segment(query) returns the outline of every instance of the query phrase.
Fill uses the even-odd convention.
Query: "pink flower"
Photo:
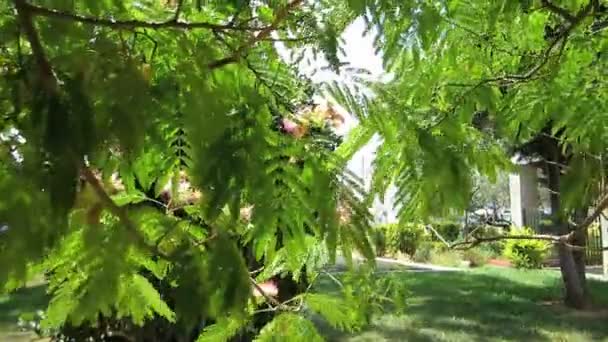
[[[264,296],[258,289],[258,287],[262,290],[265,295],[269,296],[274,297],[278,295],[278,290],[277,286],[273,280],[271,280],[258,284],[258,286],[253,288],[253,293],[255,297],[259,297]]]
[[[282,121],[282,128],[288,133],[292,134],[297,131],[299,126],[298,125],[297,123],[289,119],[285,118],[283,118]]]

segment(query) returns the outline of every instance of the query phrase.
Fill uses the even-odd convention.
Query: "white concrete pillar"
[[[604,277],[608,277],[608,250],[605,248],[608,248],[608,221],[604,215],[608,215],[608,212],[605,211],[603,216],[601,214],[600,225],[601,245],[603,250],[602,253],[602,257],[603,273]]]
[[[518,165],[518,172],[509,175],[510,200],[511,204],[511,216],[514,225],[521,227],[526,226],[536,228],[539,222],[539,206],[540,198],[538,190],[538,180],[536,167],[525,165]]]

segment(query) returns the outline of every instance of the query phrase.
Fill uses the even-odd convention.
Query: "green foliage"
[[[13,194],[0,200],[0,283],[7,290],[20,286],[32,275],[45,271],[52,297],[43,325],[54,328],[95,326],[101,332],[104,321],[121,326],[125,333],[143,337],[158,330],[176,334],[165,339],[179,340],[199,332],[202,321],[218,320],[199,339],[225,339],[240,332],[257,313],[252,307],[251,273],[255,264],[263,266],[259,278],[288,277],[297,281],[314,278],[321,267],[334,258],[338,248],[347,256],[356,251],[371,259],[374,255],[368,236],[371,215],[366,204],[367,195],[359,179],[346,171],[347,155],[333,151],[339,140],[322,118],[307,135],[292,134],[276,123],[285,117],[297,121],[310,106],[317,89],[291,65],[285,63],[269,37],[281,39],[296,54],[308,49],[325,57],[336,71],[341,66],[339,33],[355,18],[343,5],[322,4],[323,11],[306,2],[202,2],[74,1],[55,0],[30,6],[25,0],[1,6],[0,21],[0,108],[3,118],[0,128],[0,190]],[[261,332],[262,341],[287,322],[305,324],[289,315],[282,315]],[[250,218],[240,218],[242,208],[251,208]],[[339,210],[347,211],[349,220],[341,220]]]
[[[348,302],[335,296],[317,293],[312,293],[307,295],[306,296],[306,304],[312,311],[322,316],[330,325],[343,331],[353,331],[357,329],[360,323],[355,319],[358,309]]]
[[[530,239],[509,239],[505,245],[504,254],[516,268],[535,269],[542,268],[543,263],[548,254],[550,245],[546,241]],[[529,228],[524,228],[520,229],[512,229],[511,234],[520,236],[523,235],[532,235],[535,233]]]
[[[453,267],[461,267],[464,260],[469,260],[463,252],[450,249],[443,242],[435,241],[423,241],[418,247],[415,254],[413,255],[413,259],[415,262],[426,263],[437,265]]]
[[[456,240],[460,236],[461,232],[461,228],[460,224],[456,222],[445,221],[441,221],[432,224],[432,226],[441,236],[444,240],[448,242],[452,242]],[[435,241],[441,241],[435,234],[430,234],[431,238]]]
[[[0,283],[9,290],[43,269],[47,272],[52,296],[46,325],[95,323],[101,315],[141,325],[154,321],[193,329],[203,320],[245,315],[251,294],[250,263],[266,265],[263,277],[314,271],[341,251],[348,261],[354,249],[371,259],[369,200],[395,184],[402,222],[440,216],[454,208],[464,210],[470,204],[475,175],[482,174],[492,180],[508,164],[504,147],[525,141],[551,121],[573,161],[563,184],[564,209],[593,200],[604,168],[599,157],[607,150],[605,77],[607,40],[602,29],[605,17],[593,2],[573,1],[563,5],[571,17],[556,12],[547,6],[530,6],[528,1],[447,2],[411,1],[196,1],[51,1],[38,10],[22,0],[0,5],[0,108],[3,118],[0,128],[0,190],[9,195],[0,200]],[[361,126],[337,152],[327,150],[331,134],[290,135],[277,127],[275,118],[296,118],[315,93],[314,87],[282,60],[272,40],[283,40],[296,60],[321,54],[336,72],[342,67],[340,34],[359,15],[376,31],[375,43],[394,79],[383,84],[334,85],[327,90],[360,120]],[[381,137],[370,194],[345,168],[347,160],[376,133]],[[310,322],[292,313],[283,313],[262,330],[262,341],[287,333],[307,341],[318,337]],[[386,249],[414,254],[423,233],[418,224],[387,228]],[[361,309],[379,303],[369,286],[350,278],[346,300],[362,300]],[[253,207],[251,218],[243,222],[239,214],[242,207]],[[360,91],[362,85],[373,91],[373,98]],[[348,212],[349,220],[341,220],[338,209]],[[480,129],[479,117],[491,121]],[[242,255],[246,245],[254,256]]]
[[[506,154],[512,152],[512,148],[530,140],[550,123],[551,129],[543,134],[555,135],[570,164],[562,185],[562,208],[565,213],[583,203],[591,203],[598,197],[597,184],[605,173],[604,159],[607,131],[599,122],[605,119],[606,99],[604,70],[607,66],[604,56],[608,42],[605,32],[606,11],[595,1],[567,1],[554,4],[561,10],[532,1],[501,1],[467,2],[456,0],[440,2],[418,1],[399,2],[378,0],[373,2],[350,1],[351,10],[364,15],[368,26],[376,30],[375,44],[393,78],[386,83],[372,85],[374,96],[358,93],[350,87],[341,87],[345,96],[336,97],[342,104],[360,103],[359,113],[364,113],[363,125],[380,136],[383,142],[376,154],[372,191],[383,194],[391,183],[398,188],[397,201],[401,208],[401,218],[409,220],[441,215],[453,208],[464,210],[471,204],[505,204],[505,198],[494,191],[506,185],[504,174],[497,171],[510,168]],[[477,185],[482,185],[491,191],[476,191]],[[333,88],[331,94],[341,93]]]
[[[395,223],[378,226],[375,229],[375,236],[376,242],[381,244],[381,248],[383,239],[386,252],[392,254],[401,253],[405,253],[409,255],[414,255],[419,244],[424,240],[428,238],[424,225],[415,223]]]
[[[263,342],[283,341],[286,340],[301,342],[309,342],[307,341],[319,342],[324,340],[320,335],[311,321],[299,315],[291,313],[284,313],[279,315],[262,329],[256,341]]]
[[[437,248],[437,243],[436,242],[428,241],[423,241],[418,247],[415,253],[412,257],[414,261],[424,263],[430,262],[432,254],[433,253],[434,253]]]
[[[429,262],[434,265],[446,266],[449,267],[461,267],[463,264],[463,256],[460,251],[448,250],[434,250],[431,254]]]
[[[490,249],[483,248],[479,247],[465,250],[462,254],[464,260],[468,261],[470,267],[478,267],[483,266],[488,263],[491,258],[495,256]]]
[[[376,256],[383,256],[387,253],[386,238],[386,234],[384,226],[374,226],[371,233],[371,237],[375,252]]]
[[[220,320],[216,323],[205,328],[196,341],[197,342],[217,342],[228,341],[245,325],[246,321],[232,317],[228,317]]]
[[[350,303],[346,307],[356,309],[350,312],[351,318],[355,323],[351,323],[350,328],[354,330],[358,330],[371,323],[371,319],[375,315],[384,313],[392,309],[396,313],[405,313],[406,307],[406,300],[408,294],[406,284],[400,280],[397,274],[389,275],[385,277],[377,277],[373,269],[364,265],[358,269],[348,272],[339,280],[340,292],[342,297],[346,303]]]
[[[490,238],[500,236],[509,233],[503,228],[486,225],[479,227],[475,228],[470,234],[475,237],[486,238]],[[501,256],[504,252],[506,241],[502,240],[497,240],[483,243],[480,248],[486,249],[496,256]]]

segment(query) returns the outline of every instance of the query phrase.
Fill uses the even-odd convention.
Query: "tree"
[[[482,175],[476,174],[473,177],[473,184],[471,194],[471,202],[467,211],[467,212],[474,211],[477,209],[491,209],[492,213],[487,219],[492,222],[497,221],[501,219],[499,209],[509,208],[509,190],[508,175],[505,173],[499,173],[496,178],[495,182],[490,182],[487,178]]]
[[[366,322],[370,310],[386,299],[363,287],[344,286],[341,297],[313,294],[306,289],[289,290],[281,286],[275,298],[258,283],[287,276],[298,284],[306,276],[311,285],[327,261],[334,259],[338,247],[347,259],[356,248],[372,264],[373,257],[367,233],[370,219],[359,180],[345,170],[346,160],[333,151],[337,142],[324,125],[337,118],[331,110],[307,113],[314,88],[278,56],[274,43],[279,40],[295,51],[305,49],[325,56],[332,68],[339,70],[338,35],[356,15],[343,3],[334,4],[293,1],[45,1],[44,6],[23,0],[0,4],[1,60],[0,108],[3,112],[0,189],[12,195],[0,199],[0,221],[3,227],[0,246],[0,282],[6,291],[22,285],[31,275],[46,272],[52,297],[44,326],[69,337],[132,340],[227,340],[240,335],[267,340],[278,334],[305,341],[322,339],[302,313],[304,307],[327,317],[330,323],[343,329],[356,329]]]
[[[30,275],[49,269],[51,300],[46,325],[64,328],[111,317],[129,332],[146,333],[134,326],[155,322],[189,335],[166,338],[186,339],[235,336],[260,312],[251,294],[257,283],[243,257],[243,248],[249,248],[266,271],[299,275],[304,265],[313,276],[319,268],[318,256],[327,251],[330,260],[339,247],[347,257],[354,248],[372,259],[367,233],[370,220],[365,201],[395,183],[403,217],[436,215],[452,208],[464,208],[470,201],[471,174],[476,170],[492,179],[508,162],[496,137],[511,142],[526,141],[550,121],[568,147],[571,160],[565,176],[573,182],[560,182],[560,236],[536,236],[559,245],[569,304],[584,304],[583,274],[573,261],[576,233],[567,232],[566,216],[574,203],[598,201],[595,212],[576,226],[574,232],[583,231],[608,203],[596,188],[605,142],[605,91],[606,5],[598,0],[469,2],[416,0],[282,1],[44,1],[44,6],[21,0],[0,4],[1,60],[0,103],[3,113],[0,189],[12,195],[0,199],[0,221],[3,227],[0,249],[0,278],[7,289],[20,285]],[[299,76],[279,58],[273,42],[282,41],[297,55],[322,54],[335,71],[341,71],[339,34],[353,19],[362,16],[377,33],[377,44],[394,79],[387,84],[369,85],[376,93],[373,99],[356,94],[357,87],[330,86],[328,92],[363,123],[335,152],[301,129],[298,114],[311,95]],[[267,311],[278,314],[259,331],[261,341],[281,332],[306,341],[321,338],[300,312],[305,305],[328,317],[334,325],[353,330],[368,318],[360,309],[373,308],[376,297],[362,286],[345,286],[343,299],[303,293],[281,304],[258,288]],[[345,170],[346,160],[376,132],[384,139],[377,156],[372,194],[363,193],[356,179]],[[287,117],[300,128],[287,135],[274,129],[273,117]],[[480,131],[475,123],[487,116],[495,127]],[[251,219],[241,221],[240,210],[252,206]],[[282,129],[294,128],[287,120]]]
[[[597,0],[580,0],[556,1],[540,0],[536,1],[485,1],[473,2],[451,1],[415,1],[395,5],[390,12],[379,14],[373,10],[366,14],[369,24],[379,28],[378,46],[383,46],[384,59],[394,76],[391,82],[374,87],[375,97],[371,100],[351,90],[332,85],[332,93],[350,110],[358,114],[363,125],[357,135],[359,141],[346,143],[353,146],[364,143],[372,133],[379,133],[384,141],[377,154],[374,190],[381,194],[391,182],[400,189],[397,198],[402,208],[401,217],[426,216],[435,211],[466,207],[471,195],[472,175],[478,172],[492,178],[509,164],[504,146],[518,146],[539,134],[545,134],[553,138],[552,158],[545,159],[550,167],[556,214],[554,219],[559,235],[535,237],[558,245],[566,302],[573,307],[585,307],[587,300],[584,279],[584,263],[576,262],[573,256],[583,250],[579,237],[608,204],[607,190],[599,187],[604,171],[602,162],[606,149],[605,115],[607,103],[605,78],[608,17],[607,3]],[[568,224],[568,216],[592,203],[595,210],[574,224]],[[463,242],[468,245],[482,242],[476,239]],[[384,2],[378,0],[376,10],[380,11]],[[568,161],[567,166],[562,163],[564,155]]]

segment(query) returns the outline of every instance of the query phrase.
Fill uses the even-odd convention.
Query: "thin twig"
[[[91,186],[103,206],[120,219],[131,235],[139,245],[155,254],[168,258],[169,257],[165,255],[158,250],[148,244],[145,239],[140,233],[136,226],[129,217],[125,208],[117,205],[107,193],[103,187],[100,181],[88,167],[84,167],[81,172],[81,173],[84,178]]]
[[[573,232],[563,235],[545,235],[541,234],[533,235],[500,235],[492,237],[477,237],[472,240],[467,240],[455,243],[450,246],[451,249],[458,250],[467,250],[475,247],[481,244],[481,243],[505,240],[542,240],[557,245],[563,245],[572,250],[585,250],[587,247],[574,245],[570,243],[574,236]]]
[[[254,75],[259,82],[270,91],[276,100],[282,105],[286,108],[292,109],[293,105],[284,99],[284,96],[278,92],[275,88],[273,84],[269,84],[267,80],[262,76],[248,60],[246,60],[246,64],[248,68]]]
[[[180,12],[176,11],[175,18],[166,21],[158,22],[149,22],[135,19],[127,20],[119,20],[102,18],[86,16],[38,6],[28,3],[23,0],[14,0],[18,5],[32,16],[39,16],[51,18],[59,20],[78,22],[84,24],[113,28],[114,29],[132,29],[139,28],[162,29],[168,28],[181,29],[208,29],[224,31],[226,30],[241,31],[263,31],[268,27],[260,27],[238,26],[211,23],[207,22],[187,22],[176,20]]]
[[[249,274],[253,276],[256,275],[264,270],[266,268],[263,266],[259,268],[251,271],[249,271]]]
[[[274,305],[275,309],[281,307],[281,303],[277,300],[269,295],[259,286],[254,278],[250,277],[251,282],[259,293],[269,302],[267,303]]]
[[[193,247],[198,247],[218,237],[219,236],[217,233],[213,232],[210,236],[207,237],[195,242],[193,245]]]
[[[269,37],[261,39],[261,41],[282,42],[295,42],[310,41],[319,37],[315,35],[310,35],[312,36],[297,37],[293,37],[279,38]]]
[[[184,0],[178,0],[175,12],[174,18],[173,20],[177,22],[179,20],[179,16],[182,10]]]
[[[215,69],[230,64],[238,62],[244,53],[258,42],[268,37],[289,14],[291,10],[299,6],[304,0],[294,0],[280,10],[278,12],[271,25],[263,29],[238,48],[229,56],[219,59],[208,64],[208,69]]]
[[[25,0],[15,0],[15,5],[17,12],[19,23],[29,42],[36,62],[38,64],[40,81],[42,85],[49,94],[57,95],[58,91],[59,82],[56,77],[52,67],[47,58],[32,20],[32,14]]]
[[[336,284],[340,286],[340,288],[344,288],[343,284],[333,275],[329,272],[325,271],[322,272],[326,274],[326,275],[330,277],[330,279],[336,283]]]
[[[570,33],[593,11],[593,0],[588,5],[581,9],[571,21],[569,20],[570,25],[560,31],[557,37],[553,39],[548,47],[544,50],[540,62],[523,74],[508,74],[501,76],[488,78],[480,80],[475,83],[465,84],[467,83],[449,83],[445,86],[454,86],[463,87],[470,86],[470,88],[462,93],[455,99],[451,110],[445,113],[439,120],[428,127],[429,130],[439,125],[455,112],[468,95],[482,86],[488,84],[497,83],[500,85],[509,85],[519,83],[536,79],[535,75],[548,63],[552,56],[554,49],[561,43],[560,52],[557,54],[560,58]]]
[[[543,7],[572,23],[575,22],[576,19],[568,10],[558,6],[552,3],[551,1],[547,0],[541,0],[541,5],[542,3]]]
[[[608,208],[608,194],[605,194],[604,196],[599,202],[592,214],[587,217],[583,222],[577,225],[576,224],[576,229],[580,231],[587,229],[588,227],[600,217],[605,209]]]

